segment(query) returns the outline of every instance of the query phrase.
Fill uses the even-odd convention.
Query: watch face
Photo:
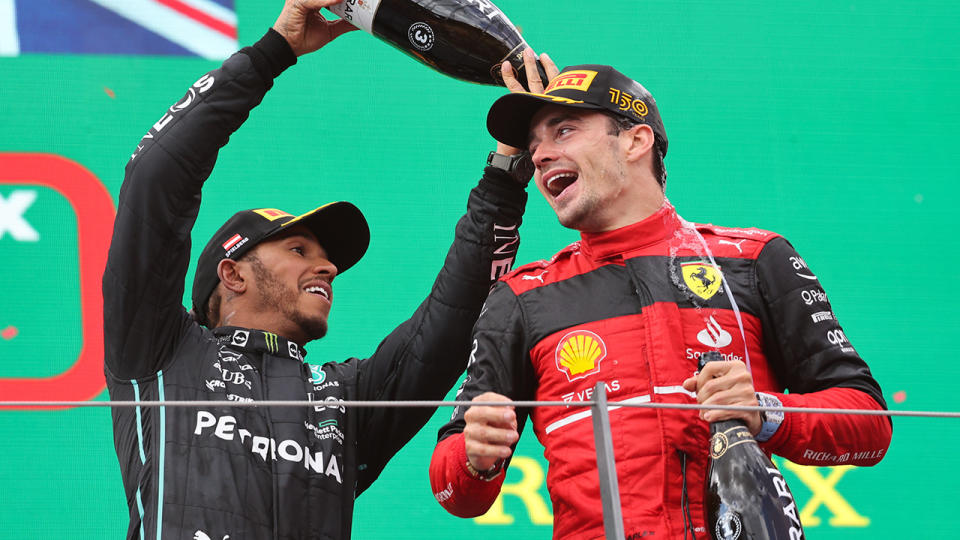
[[[516,181],[526,184],[533,175],[535,168],[529,152],[508,156],[492,152],[488,155],[487,164],[505,171],[511,175]]]
[[[762,420],[765,422],[782,423],[784,416],[783,410],[769,410],[767,411],[761,411]],[[757,397],[760,405],[764,407],[781,407],[782,403],[776,398],[766,394],[758,393]]]
[[[525,152],[520,155],[521,156],[517,162],[517,172],[523,174],[525,179],[529,179],[534,174],[535,168],[531,155],[527,152]]]

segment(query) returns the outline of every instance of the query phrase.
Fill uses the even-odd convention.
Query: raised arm
[[[313,12],[337,0],[287,1],[275,27],[252,47],[246,47],[194,83],[183,98],[170,107],[147,132],[128,163],[119,198],[117,215],[103,282],[104,308],[105,365],[109,373],[124,380],[154,374],[171,355],[170,348],[184,332],[198,329],[182,305],[185,275],[189,265],[191,231],[199,210],[201,187],[213,169],[219,151],[260,102],[281,72],[296,62],[296,56],[318,48],[346,31],[346,22],[328,23]]]
[[[363,362],[360,368],[360,391],[370,399],[441,399],[450,389],[466,366],[471,349],[470,333],[491,288],[498,278],[510,270],[519,242],[518,230],[526,200],[525,188],[533,171],[532,167],[509,174],[496,166],[488,166],[479,184],[470,194],[467,213],[458,223],[454,242],[430,294],[411,318],[395,330],[381,343],[373,357]],[[375,479],[386,463],[428,420],[434,410],[425,408],[410,409],[376,408],[364,413],[364,431],[378,437],[360,445],[360,464],[364,467],[358,492]],[[524,91],[506,62],[503,68],[504,79],[511,91]],[[533,52],[528,49],[524,54],[527,74],[537,72]],[[548,77],[555,77],[559,70],[548,57],[542,56],[543,64]],[[498,144],[497,153],[509,156],[520,154],[522,150]],[[531,80],[531,91],[542,92],[545,83]]]

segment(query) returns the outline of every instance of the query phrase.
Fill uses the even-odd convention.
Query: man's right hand
[[[559,74],[559,70],[553,61],[546,53],[542,53],[539,58],[547,76],[548,81],[542,81],[536,64],[537,57],[532,49],[528,48],[523,51],[524,67],[529,87],[529,92],[542,94],[547,84]],[[527,91],[519,81],[509,61],[505,61],[501,66],[501,73],[506,87],[513,93],[523,93]],[[504,155],[512,155],[520,153],[524,149],[519,149],[497,142],[497,152]]]
[[[519,439],[516,415],[513,406],[471,406],[466,412],[464,417],[466,425],[463,431],[467,457],[473,467],[478,471],[488,471],[499,462],[510,457],[512,453],[512,447]],[[511,401],[506,396],[490,392],[474,397],[473,402],[492,402]]]
[[[341,35],[357,28],[345,20],[327,21],[320,13],[320,9],[342,2],[344,0],[285,0],[284,6],[273,28],[285,38],[297,57],[317,50]]]

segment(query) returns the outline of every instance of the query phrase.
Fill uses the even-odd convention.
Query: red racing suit
[[[748,362],[756,390],[777,396],[785,406],[886,409],[880,387],[845,336],[815,275],[786,240],[774,233],[755,229],[735,229],[684,222],[668,202],[657,213],[640,222],[607,233],[587,234],[549,260],[526,265],[505,276],[492,291],[474,331],[473,354],[457,400],[469,400],[489,390],[516,400],[566,401],[570,405],[517,410],[520,431],[529,415],[549,465],[547,483],[554,511],[554,538],[602,538],[604,533],[590,409],[576,403],[591,399],[596,382],[604,380],[609,401],[696,403],[695,394],[682,389],[682,381],[696,372],[698,359],[704,351],[717,350],[727,359]],[[702,500],[710,429],[694,410],[611,407],[610,420],[626,537],[684,538],[691,528],[697,538],[707,538]],[[788,413],[776,433],[760,447],[802,465],[874,465],[889,447],[892,425],[886,417]],[[431,484],[438,501],[455,516],[470,517],[485,513],[499,493],[505,474],[487,482],[468,473],[463,435],[465,408],[458,408],[440,432],[430,469]]]

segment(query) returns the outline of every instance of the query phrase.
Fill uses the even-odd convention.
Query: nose
[[[334,263],[325,258],[321,257],[313,270],[317,275],[325,277],[331,282],[338,273],[338,269]]]
[[[541,169],[546,164],[556,159],[557,158],[556,151],[556,147],[550,142],[545,140],[538,144],[531,156],[533,162],[537,169]]]

